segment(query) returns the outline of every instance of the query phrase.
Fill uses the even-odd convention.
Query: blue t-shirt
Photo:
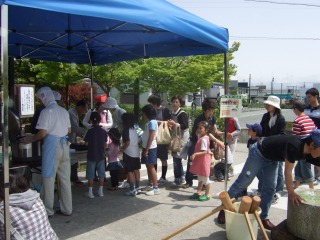
[[[150,149],[155,148],[157,148],[157,144],[156,140],[158,132],[158,126],[157,121],[153,119],[153,120],[148,121],[145,125],[144,131],[142,137],[142,147],[145,148],[146,148],[148,141],[150,132],[148,131],[153,130],[155,131],[155,133],[154,138],[150,147]]]
[[[108,136],[106,131],[100,126],[94,125],[89,129],[85,135],[84,140],[84,141],[88,143],[87,161],[94,161],[98,162],[105,159],[105,144],[107,141]]]

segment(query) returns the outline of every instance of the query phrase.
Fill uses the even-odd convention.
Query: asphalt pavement
[[[104,197],[97,196],[93,199],[89,199],[84,196],[87,189],[86,184],[79,186],[72,186],[73,204],[74,211],[71,217],[56,215],[50,220],[52,226],[60,239],[98,239],[119,240],[124,239],[140,240],[145,239],[149,240],[162,238],[202,216],[211,212],[211,211],[222,204],[217,195],[225,189],[225,183],[221,182],[215,182],[211,178],[211,200],[204,202],[190,200],[189,197],[196,191],[197,181],[195,180],[192,188],[184,189],[176,187],[173,183],[173,179],[172,158],[169,158],[168,181],[165,185],[160,186],[161,194],[153,196],[148,196],[144,194],[140,194],[134,197],[123,195],[128,189],[120,189],[116,191],[107,191],[110,181],[105,184],[104,193]],[[209,239],[222,240],[226,239],[225,225],[217,224],[217,213],[215,215],[208,217],[172,238],[173,239],[199,239],[204,240]],[[287,215],[287,196],[285,192],[279,202],[271,207],[270,214],[270,220],[276,225],[286,219]],[[231,180],[227,182],[228,187],[232,184],[241,170],[246,159],[248,152],[245,144],[240,143],[237,147],[236,152],[234,157],[235,161],[234,165],[235,175]],[[141,174],[141,186],[146,186],[147,182],[147,174],[144,165]],[[247,190],[251,192],[257,188],[257,181],[254,181]],[[80,172],[81,179],[85,181],[85,172]],[[264,239],[259,229],[258,235],[258,239]],[[186,170],[186,161],[183,161],[184,167]],[[159,162],[158,169],[161,169],[161,163]],[[93,190],[98,188],[97,182]]]

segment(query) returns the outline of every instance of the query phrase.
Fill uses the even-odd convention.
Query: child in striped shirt
[[[301,101],[295,101],[293,104],[293,111],[297,116],[293,123],[292,133],[293,135],[308,136],[312,130],[316,129],[316,127],[312,119],[304,113],[305,105],[305,103]],[[294,188],[298,188],[302,180],[304,182],[309,184],[309,188],[312,189],[314,188],[314,181],[313,174],[311,168],[311,164],[309,163],[304,159],[305,160],[300,160],[296,165],[294,170],[295,174],[295,179]]]

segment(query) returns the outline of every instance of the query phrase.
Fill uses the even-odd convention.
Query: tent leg
[[[8,5],[1,5],[1,66],[1,77],[3,84],[3,109],[2,113],[3,113],[2,119],[3,124],[2,135],[2,152],[4,180],[4,209],[5,231],[5,239],[10,239],[10,224],[6,223],[10,223],[9,208],[9,155],[8,151],[9,147],[8,118],[8,111],[9,97],[8,84],[9,86],[8,79]]]

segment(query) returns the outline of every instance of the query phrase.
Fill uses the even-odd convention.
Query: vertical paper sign
[[[34,104],[34,87],[32,86],[21,86],[19,87],[20,107],[20,117],[24,117],[33,116],[34,114],[35,107]]]
[[[239,117],[241,113],[242,104],[242,100],[241,96],[223,95],[225,96],[221,96],[220,101],[220,118]]]

